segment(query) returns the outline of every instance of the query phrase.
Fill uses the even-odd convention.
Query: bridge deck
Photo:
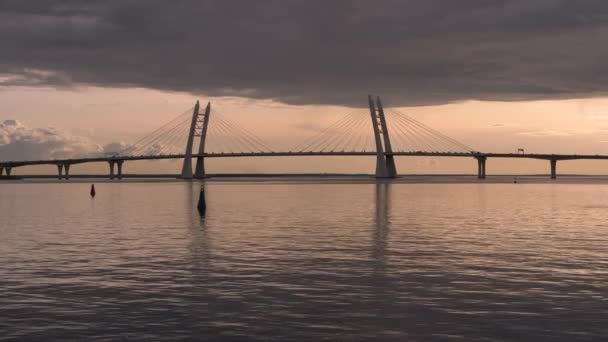
[[[488,153],[475,152],[471,153],[447,152],[414,152],[395,152],[386,155],[401,156],[440,157],[506,158],[531,159],[554,160],[575,160],[579,159],[598,160],[608,159],[608,155],[544,154]],[[170,155],[164,155],[148,156],[144,155],[136,156],[122,156],[79,158],[39,160],[21,161],[8,161],[0,162],[0,167],[15,167],[33,165],[79,164],[83,163],[98,162],[148,160],[180,159],[184,158],[184,154],[172,154]],[[284,157],[307,156],[375,156],[377,152],[371,151],[352,151],[306,152],[246,152],[224,153],[215,153],[193,154],[193,157],[216,158],[255,157]]]

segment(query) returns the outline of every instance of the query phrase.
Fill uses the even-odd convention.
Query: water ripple
[[[99,183],[97,198],[90,200],[86,184],[6,184],[0,186],[0,340],[161,340],[354,340],[461,340],[472,341],[601,340],[608,335],[608,239],[606,186],[526,184],[460,184],[278,183],[211,183],[207,185],[208,212],[201,218],[195,209],[198,185],[185,183]]]

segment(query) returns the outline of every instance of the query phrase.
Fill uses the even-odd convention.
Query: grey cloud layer
[[[10,75],[0,79],[0,84],[68,86],[82,84],[123,87],[135,86],[206,94],[211,96],[226,95],[273,99],[287,103],[362,106],[368,93],[382,94],[393,105],[429,104],[472,99],[514,100],[600,96],[608,94],[608,3],[604,0],[573,1],[565,0],[485,0],[321,1],[317,0],[237,1],[110,1],[96,2],[68,1],[0,1],[0,74]]]
[[[43,128],[32,128],[16,120],[9,119],[7,120],[0,120],[0,161],[5,160],[23,160],[54,159],[101,156],[123,150],[128,146],[123,143],[115,142],[102,146],[92,141],[90,138],[71,134],[67,132],[51,127]]]
[[[30,128],[15,120],[5,120],[0,122],[0,160],[26,160],[56,158],[64,158],[88,155],[92,153],[100,153],[103,151],[102,147],[85,138],[71,135],[53,128]]]

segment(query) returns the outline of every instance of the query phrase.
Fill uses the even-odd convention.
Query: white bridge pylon
[[[200,178],[205,178],[205,173],[204,158],[200,156],[205,152],[205,146],[206,138],[209,122],[209,118],[211,110],[211,104],[209,101],[203,114],[201,115],[199,111],[200,107],[199,101],[197,101],[194,107],[191,124],[187,141],[182,168],[181,177],[185,179]],[[197,162],[194,175],[192,169],[192,159],[194,140],[195,137],[200,137],[199,141]]]
[[[397,176],[396,165],[394,159],[388,128],[383,108],[379,97],[376,97],[375,104],[371,95],[368,95],[368,99],[370,112],[374,134],[376,149],[376,169],[375,176],[378,178],[394,178]]]

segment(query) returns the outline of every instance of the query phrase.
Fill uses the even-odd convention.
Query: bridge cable
[[[357,151],[356,146],[351,144],[360,136],[360,131],[365,125],[365,121],[368,121],[366,120],[359,120],[358,124],[352,129],[350,137],[345,141],[344,145],[344,149],[349,148],[353,149],[351,150],[353,151]]]
[[[236,130],[240,131],[243,135],[247,137],[247,140],[254,144],[262,151],[266,150],[271,151],[272,149],[266,145],[266,142],[253,133],[243,127],[232,120],[220,110],[215,109],[215,113],[221,118],[229,125],[232,130]]]
[[[369,116],[368,118],[367,115],[363,116],[358,112],[358,116],[352,124],[342,129],[343,132],[338,132],[336,140],[336,142],[332,144],[330,148],[333,150],[339,150],[340,147],[342,147],[342,151],[345,151],[348,146],[347,144],[351,137],[354,136],[356,127],[365,121],[369,120]],[[341,140],[337,138],[343,139]]]
[[[217,135],[215,136],[217,143],[222,145],[221,152],[224,153],[231,153],[233,152],[232,147],[229,140],[230,140],[229,130],[221,123],[221,120],[216,120],[219,124],[214,125],[213,127]]]
[[[408,131],[414,139],[416,139],[419,143],[422,142],[421,148],[424,149],[420,151],[433,152],[444,151],[445,145],[440,142],[435,141],[437,137],[427,132],[422,130],[418,127],[413,125],[408,121],[401,117],[395,117],[396,121],[398,125],[403,125],[404,129]],[[446,150],[450,150],[449,146]],[[426,147],[422,146],[426,144]],[[423,150],[427,148],[429,150]]]
[[[416,145],[419,149],[413,149],[413,152],[435,152],[443,149],[442,147],[437,145],[432,139],[432,135],[430,140],[428,136],[422,133],[418,128],[413,126],[406,122],[401,118],[395,118],[395,122],[397,128],[401,130],[405,137],[409,137],[416,141]]]
[[[226,137],[233,147],[234,152],[249,152],[250,150],[248,144],[244,142],[242,137],[238,135],[232,135],[232,130],[230,125],[219,118],[216,118],[216,121],[221,124],[227,133]]]
[[[183,153],[183,149],[187,139],[190,128],[189,124],[183,127],[179,130],[175,131],[165,142],[161,143],[161,146],[163,146],[163,154],[179,154]]]
[[[174,148],[178,146],[182,149],[185,144],[185,138],[186,140],[189,133],[190,126],[186,126],[185,128],[180,130],[180,131],[173,134],[173,137],[165,144],[168,146],[174,147]],[[173,154],[177,151],[175,150],[171,150],[170,153]],[[176,154],[181,154],[179,153],[184,151],[182,150],[178,150]]]
[[[238,131],[242,134],[240,138],[244,139],[250,143],[254,149],[259,149],[260,152],[267,151],[272,151],[272,149],[261,139],[256,135],[251,132],[240,125],[236,123],[221,113],[216,111],[216,115],[219,115],[219,118],[225,122],[230,127]]]
[[[323,145],[327,140],[332,138],[332,134],[351,122],[355,118],[353,118],[356,113],[351,113],[344,116],[320,132],[306,140],[305,141],[306,145],[302,146],[303,144],[298,145],[294,150],[302,152],[307,151],[312,151],[316,148]]]
[[[345,131],[349,132],[350,128],[360,119],[355,114],[353,117],[338,128],[338,126],[331,134],[327,134],[327,138],[320,141],[317,145],[321,152],[327,150],[330,151],[334,150],[329,148],[335,145],[335,143],[339,143],[341,138]]]
[[[167,152],[173,150],[167,150],[171,147],[175,147],[172,145],[172,141],[176,140],[183,137],[185,132],[187,138],[187,133],[189,130],[190,126],[187,119],[183,123],[168,131],[161,137],[154,142],[149,145],[148,149],[152,148],[153,149],[158,149],[160,155],[166,154]]]
[[[419,147],[425,149],[430,149],[425,152],[447,152],[452,151],[453,146],[440,137],[428,131],[423,129],[417,125],[413,125],[413,122],[408,120],[401,116],[396,116],[394,115],[391,117],[395,119],[396,127],[400,128],[406,131],[410,133],[403,136],[415,139],[418,143],[423,142]],[[460,148],[455,149],[459,150]]]
[[[292,151],[297,151],[301,152],[308,151],[308,148],[317,141],[318,138],[326,134],[334,129],[338,126],[345,120],[353,113],[349,113],[349,114],[342,116],[327,127],[313,135],[309,137],[297,145],[293,147]]]
[[[262,151],[266,150],[270,150],[259,138],[250,132],[236,124],[232,121],[219,113],[215,113],[218,115],[217,120],[224,124],[225,128],[229,131],[231,136],[235,131],[242,133],[234,135],[234,137],[241,145],[246,147],[249,145],[250,149],[245,150],[253,152],[257,150]]]
[[[181,120],[172,122],[168,125],[164,125],[161,129],[157,129],[154,134],[150,134],[129,147],[122,152],[123,154],[126,152],[132,154],[135,152],[144,152],[154,145],[161,139],[163,139],[166,135],[175,130],[181,126],[188,121],[188,117],[182,117]]]
[[[237,151],[242,152],[255,152],[257,151],[262,152],[266,149],[264,147],[260,148],[259,144],[254,140],[248,132],[240,130],[244,135],[231,135],[233,137],[235,144],[239,146]],[[237,126],[228,122],[224,119],[220,117],[216,118],[224,127],[231,134],[236,129],[238,130]]]
[[[155,153],[160,155],[164,154],[167,148],[167,142],[173,138],[173,136],[178,135],[184,136],[184,133],[180,132],[185,131],[186,138],[189,130],[191,118],[187,118],[178,125],[168,130],[143,146],[140,147],[141,152],[139,153],[151,154]]]
[[[187,114],[192,112],[193,108],[192,106],[191,108],[185,111],[174,118],[160,127],[131,144],[124,149],[118,152],[118,155],[123,155],[127,152],[130,152],[139,149],[139,146],[146,145],[152,140],[156,138],[160,134],[167,130],[172,128],[180,124],[183,120],[188,118]]]
[[[408,127],[403,127],[397,122],[393,122],[392,118],[388,120],[391,125],[391,129],[398,134],[394,135],[396,144],[393,145],[397,147],[396,150],[399,151],[405,151],[405,149],[399,149],[400,145],[411,146],[419,146],[419,142],[417,137],[413,135],[410,131]],[[410,149],[411,152],[415,151],[415,147]]]
[[[475,151],[471,147],[456,140],[432,128],[428,126],[423,124],[407,115],[398,111],[391,111],[416,125],[429,132],[443,139],[448,141],[464,150],[468,152],[472,152]]]
[[[218,152],[224,151],[225,147],[222,140],[220,138],[221,136],[216,133],[216,130],[214,126],[213,129],[210,127],[207,133],[207,137],[208,143],[206,147],[206,153],[213,153],[214,149],[217,145]]]

